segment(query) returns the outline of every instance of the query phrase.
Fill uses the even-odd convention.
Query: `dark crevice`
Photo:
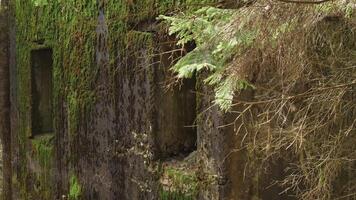
[[[52,94],[53,90],[52,75],[52,62],[53,64],[52,55],[52,49],[41,49],[39,50],[33,50],[31,53],[31,89],[32,93],[31,97],[32,119],[32,137],[37,135],[49,133],[53,133],[53,115]]]

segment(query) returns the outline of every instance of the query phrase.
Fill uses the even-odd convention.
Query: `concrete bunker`
[[[53,62],[52,57],[52,49],[47,48],[45,49],[31,50],[31,108],[32,130],[31,137],[44,134],[53,133],[53,89],[52,74],[53,70],[52,67]]]

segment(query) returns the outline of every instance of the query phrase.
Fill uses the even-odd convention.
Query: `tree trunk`
[[[9,36],[9,0],[1,0],[0,19],[0,83],[0,132],[3,148],[3,200],[10,200],[12,194],[11,181],[12,177],[11,156],[11,135],[10,112],[10,84],[9,61],[9,47],[10,43]]]

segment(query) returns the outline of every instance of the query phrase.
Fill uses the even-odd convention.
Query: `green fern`
[[[233,29],[229,26],[235,18],[235,10],[221,9],[210,7],[204,7],[192,13],[184,13],[174,16],[160,16],[159,18],[169,24],[169,35],[175,35],[178,39],[177,45],[184,45],[190,42],[194,41],[196,45],[195,49],[180,59],[171,69],[176,73],[178,78],[191,78],[195,73],[204,70],[209,71],[208,76],[204,81],[204,83],[215,87],[215,98],[214,102],[225,112],[231,108],[234,95],[236,91],[244,89],[251,86],[244,80],[239,79],[235,76],[227,76],[225,71],[228,63],[236,54],[241,53],[248,47],[252,45],[253,41],[257,38],[258,30],[246,30],[244,31]]]
[[[222,110],[227,111],[230,109],[233,103],[233,99],[235,92],[241,90],[249,88],[254,88],[253,86],[246,81],[238,79],[236,76],[232,75],[228,77],[216,87],[215,92],[215,98],[214,102],[219,105]]]
[[[208,52],[201,51],[198,47],[196,49],[192,51],[185,56],[180,59],[172,68],[173,71],[178,73],[177,77],[182,78],[190,78],[193,76],[194,72],[204,70],[202,69],[207,69],[212,71],[216,69],[218,67],[214,64],[214,60]]]

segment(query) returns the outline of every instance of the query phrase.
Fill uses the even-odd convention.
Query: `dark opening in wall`
[[[50,133],[54,132],[53,131],[53,99],[52,95],[53,91],[52,72],[53,72],[52,66],[53,62],[52,57],[52,50],[50,49],[31,50],[31,72],[32,104],[32,136]]]
[[[170,91],[163,92],[160,97],[159,116],[159,129],[157,137],[157,142],[160,148],[161,158],[165,158],[177,156],[185,156],[196,150],[197,136],[196,127],[194,126],[196,117],[196,103],[194,90],[195,88],[195,79],[184,80],[184,82],[179,88],[178,86]]]
[[[193,44],[183,51],[178,51],[177,48],[175,38],[166,38],[160,41],[159,50],[159,68],[157,78],[160,85],[160,90],[158,100],[158,132],[156,137],[156,141],[160,152],[160,158],[164,160],[174,158],[185,157],[196,150],[197,142],[197,130],[195,125],[196,115],[196,94],[195,90],[196,86],[196,81],[195,77],[184,80],[167,89],[167,85],[171,85],[174,75],[170,69],[179,58],[190,50],[194,49],[194,44]]]

